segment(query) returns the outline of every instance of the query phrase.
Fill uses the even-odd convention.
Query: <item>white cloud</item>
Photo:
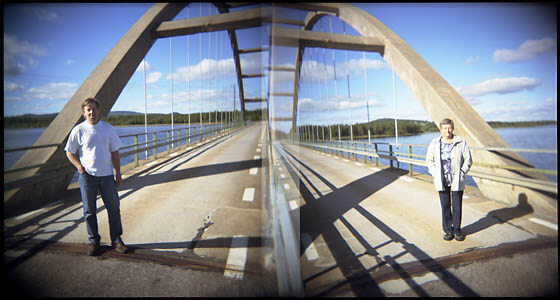
[[[463,63],[466,65],[472,65],[478,63],[480,59],[480,56],[469,56]]]
[[[151,69],[151,66],[147,61],[143,60],[144,61],[140,62],[135,72],[143,73],[144,71],[144,64],[147,72],[149,70]]]
[[[522,43],[519,48],[514,50],[508,49],[499,49],[494,52],[493,56],[493,60],[497,62],[503,62],[507,63],[512,62],[516,62],[533,59],[539,54],[544,53],[551,50],[555,48],[556,44],[556,40],[551,38],[545,38],[538,40],[528,40]]]
[[[506,105],[498,106],[489,106],[477,108],[477,112],[487,121],[521,121],[544,120],[557,120],[556,111],[557,111],[556,102],[551,98],[546,98],[541,102],[533,103],[523,100],[512,101]]]
[[[162,73],[160,72],[152,72],[148,74],[146,78],[146,83],[150,84],[157,83],[162,76]]]
[[[362,59],[351,59],[348,64],[348,67],[351,73],[356,74],[363,74],[364,61],[363,57]],[[375,59],[366,59],[366,68],[374,70],[387,69],[389,68],[385,62],[381,60]]]
[[[350,102],[347,98],[345,99],[341,99],[337,101],[333,99],[318,101],[311,98],[303,98],[298,101],[299,111],[302,112],[320,112],[337,111],[353,109],[366,109],[368,101],[364,100],[358,100],[354,99]],[[369,99],[369,104],[370,108],[377,107],[381,107],[385,106],[385,103],[373,99]]]
[[[78,87],[78,84],[74,83],[64,82],[58,83],[50,83],[37,87],[30,88],[26,91],[25,98],[30,99],[47,99],[49,100],[68,99],[74,94]]]
[[[33,11],[36,17],[41,20],[50,22],[57,21],[59,20],[59,16],[57,13],[50,11],[46,9],[38,8],[33,8]]]
[[[25,40],[22,40],[5,32],[4,35],[4,75],[15,75],[23,73],[30,66],[35,65],[37,61],[36,57],[44,56],[48,53],[37,44],[33,44]]]
[[[22,90],[24,89],[24,86],[22,85],[11,82],[4,81],[4,92],[10,92]]]
[[[4,100],[8,101],[17,102],[26,100],[24,99],[26,98],[19,96],[9,96],[4,98],[6,99]]]
[[[316,60],[304,60],[301,69],[303,80],[314,82],[328,80],[334,80],[335,71],[332,65],[328,64],[325,66],[322,61],[317,62]],[[364,65],[364,58],[360,59],[351,59],[348,63],[348,69],[349,75],[354,76],[363,75]],[[367,70],[373,70],[390,69],[386,63],[382,60],[372,59],[366,59],[365,63]],[[336,66],[336,76],[337,80],[340,80],[346,76],[346,63],[338,63]]]
[[[63,62],[67,65],[70,65],[76,63],[76,60],[72,59],[68,59]]]
[[[456,89],[461,95],[466,96],[479,96],[493,93],[504,94],[513,93],[524,90],[529,90],[534,88],[540,84],[541,80],[525,77],[514,77],[510,78],[496,78],[484,81],[471,86],[461,86]]]
[[[222,60],[204,59],[195,65],[179,67],[172,77],[175,79],[182,79],[184,83],[192,80],[206,80],[224,76],[235,76],[235,70],[233,60],[232,58]],[[243,71],[246,75],[255,69],[251,67],[253,64],[249,62],[242,61]]]

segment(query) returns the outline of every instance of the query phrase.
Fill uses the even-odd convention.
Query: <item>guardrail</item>
[[[172,129],[150,132],[146,135],[152,135],[152,140],[147,140],[138,144],[138,136],[147,134],[145,133],[139,133],[123,135],[119,136],[120,138],[133,137],[133,144],[122,147],[118,151],[134,148],[135,149],[124,152],[118,152],[121,158],[134,155],[135,167],[139,166],[139,153],[151,150],[154,152],[153,159],[157,159],[157,148],[167,145],[167,152],[169,153],[173,147],[172,144],[178,144],[178,149],[180,149],[182,141],[188,141],[184,145],[189,145],[192,139],[201,142],[204,140],[223,133],[231,131],[241,126],[242,122],[226,124],[205,124],[202,128],[198,127],[194,127],[190,128],[186,127],[173,129],[178,133],[176,136],[171,134]],[[50,165],[53,168],[48,168],[49,164],[45,163],[23,167],[4,170],[4,175],[23,171],[40,167],[48,167],[43,173],[11,181],[4,182],[4,191],[40,182],[72,172],[76,171],[68,161],[65,165],[56,164]],[[42,145],[5,149],[4,152],[11,152],[53,147],[64,147],[66,144],[50,144]],[[161,139],[157,139],[157,133],[167,132],[166,137]],[[185,135],[181,136],[181,130],[185,130]],[[190,134],[192,130],[195,134]]]
[[[263,144],[268,161],[267,176],[267,184],[269,191],[267,197],[270,204],[265,206],[269,210],[267,219],[271,223],[270,228],[274,243],[274,255],[276,264],[276,268],[278,287],[280,297],[305,297],[304,284],[301,277],[300,261],[299,222],[299,215],[295,217],[291,215],[278,168],[274,164],[280,160],[278,152],[272,143],[278,143],[269,139],[269,129],[266,125],[266,140]]]
[[[344,157],[345,152],[348,158],[358,160],[358,156],[362,156],[366,163],[369,157],[372,162],[375,158],[375,165],[379,166],[379,158],[390,160],[390,167],[393,167],[393,161],[397,161],[397,169],[399,162],[409,163],[409,175],[413,176],[413,165],[427,168],[425,161],[425,155],[412,153],[412,147],[419,147],[428,148],[427,144],[397,144],[381,142],[369,143],[351,142],[327,141],[307,141],[305,142],[299,142],[299,145],[338,155]],[[528,178],[517,178],[486,173],[485,174],[484,169],[494,168],[539,173],[557,176],[557,171],[533,168],[491,164],[477,162],[473,162],[473,167],[468,175],[474,177],[516,185],[553,193],[557,194],[558,189],[557,182],[546,181]],[[526,152],[532,152],[552,154],[557,154],[557,150],[521,149],[489,147],[470,147],[471,151],[503,151]],[[393,146],[404,146],[408,148],[408,152],[401,152],[393,151]],[[388,145],[388,150],[380,150],[378,145]],[[419,157],[424,159],[414,159],[414,157]]]

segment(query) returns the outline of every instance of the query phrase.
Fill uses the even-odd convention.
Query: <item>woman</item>
[[[453,134],[454,126],[453,121],[447,118],[440,121],[440,128],[441,136],[433,139],[427,149],[426,162],[430,173],[433,177],[436,190],[438,191],[442,210],[442,225],[444,233],[444,240],[449,241],[454,238],[458,241],[463,241],[465,238],[461,231],[462,198],[465,185],[465,180],[466,174],[470,169],[472,162],[470,151],[465,140],[458,136]]]

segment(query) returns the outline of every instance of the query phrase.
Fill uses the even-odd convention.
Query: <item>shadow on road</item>
[[[444,282],[460,296],[478,296],[475,292],[423,251],[415,245],[407,242],[407,240],[367,210],[359,205],[362,201],[406,174],[405,170],[388,168],[371,174],[354,181],[340,188],[331,183],[325,178],[284,148],[282,151],[290,155],[282,157],[294,182],[299,182],[300,192],[306,203],[299,209],[301,235],[308,234],[312,237],[306,243],[302,240],[300,256],[314,239],[321,235],[334,258],[338,267],[346,279],[344,282],[339,282],[313,296],[326,296],[331,292],[349,283],[356,296],[384,296],[379,286],[368,273],[386,264],[390,265],[413,290],[420,296],[429,296],[396,261],[397,258],[409,253]],[[380,230],[395,243],[400,243],[404,251],[392,257],[380,257],[375,249],[387,243],[373,247],[357,234],[357,230],[344,220],[343,215],[352,209],[358,211]],[[365,269],[358,257],[346,242],[344,238],[334,225],[335,220],[341,220],[351,231],[366,249],[366,254],[375,256],[379,264],[369,269]],[[332,192],[315,199],[307,186],[297,175],[294,162],[289,160],[297,161],[300,166],[309,170],[325,184],[331,188]],[[325,270],[303,281],[307,282],[331,270]]]
[[[502,224],[514,219],[530,214],[534,211],[531,205],[527,203],[527,198],[525,194],[521,192],[518,199],[518,205],[514,207],[509,207],[495,210],[488,212],[486,216],[473,223],[462,228],[462,232],[466,235],[470,235],[486,229],[494,225],[498,224]]]

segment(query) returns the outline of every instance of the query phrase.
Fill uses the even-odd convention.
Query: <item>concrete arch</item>
[[[380,21],[360,8],[351,5],[326,3],[321,5],[338,9],[337,18],[351,26],[362,36],[372,36],[381,40],[385,47],[382,57],[411,91],[439,127],[439,121],[446,117],[454,120],[456,134],[465,138],[470,146],[481,147],[510,147],[486,122],[468,103],[459,93],[401,38]],[[488,198],[514,205],[523,197],[527,198],[534,207],[550,211],[557,208],[557,203],[553,195],[526,188],[474,178],[479,188]],[[503,165],[509,165],[526,167],[531,165],[517,153],[511,152],[487,151],[483,152],[477,151],[472,153],[473,161]],[[297,101],[298,84],[303,54],[303,49],[298,48],[295,65],[296,69],[292,117],[292,128],[295,133],[297,118]],[[545,176],[501,169],[484,170],[494,176],[508,176],[549,180]],[[330,14],[322,12],[309,12],[305,20],[303,30],[311,30],[314,24],[321,18]]]
[[[240,103],[241,107],[242,119],[245,120],[245,107],[244,92],[244,88],[240,60],[238,43],[236,33],[233,29],[228,31],[229,36],[233,54],[235,68],[236,72],[238,87],[238,93],[240,96]],[[230,9],[223,3],[219,2],[214,4],[215,6],[221,14],[228,13]]]
[[[75,170],[73,166],[67,161],[64,149],[64,144],[72,128],[82,120],[81,107],[82,101],[88,97],[96,97],[100,102],[100,117],[107,116],[121,92],[126,85],[140,63],[157,39],[161,37],[156,34],[157,29],[162,23],[172,20],[186,7],[188,3],[156,3],[143,15],[133,25],[107,54],[68,101],[60,112],[43,133],[35,142],[33,146],[56,144],[63,146],[32,149],[25,152],[21,159],[16,162],[14,168],[37,166],[23,171],[6,175],[4,180],[11,181],[20,180],[43,173],[52,173],[54,177],[47,182],[28,185],[10,190],[4,193],[4,216],[9,217],[39,207],[55,200],[63,193],[71,180]],[[234,51],[240,96],[244,94],[235,30],[228,30],[231,44]],[[225,4],[219,3],[214,5],[221,14],[229,11]],[[243,95],[241,101],[243,105]]]

